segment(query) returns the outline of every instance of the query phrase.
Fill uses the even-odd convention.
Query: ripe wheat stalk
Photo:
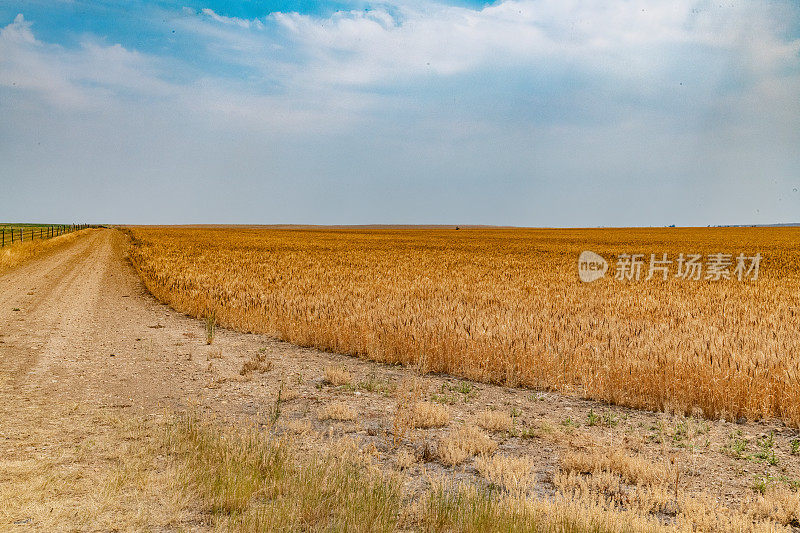
[[[147,287],[157,298],[201,319],[211,309],[218,325],[244,331],[270,334],[296,344],[424,368],[425,372],[447,372],[476,380],[560,391],[634,407],[733,419],[775,417],[800,426],[800,250],[800,230],[792,228],[631,229],[622,230],[420,229],[134,228],[132,259]],[[576,259],[585,248],[609,257],[622,253],[760,253],[765,257],[758,281],[617,281],[608,277],[587,285],[577,279]]]

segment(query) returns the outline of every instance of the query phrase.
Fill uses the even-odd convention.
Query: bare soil
[[[708,491],[724,505],[734,507],[753,495],[758,479],[789,483],[800,480],[800,455],[792,453],[791,439],[800,438],[800,432],[777,421],[734,423],[639,411],[551,393],[468,382],[445,375],[420,375],[415,369],[377,364],[351,357],[291,345],[268,337],[218,329],[210,345],[206,343],[205,323],[170,310],[149,295],[127,259],[128,238],[116,230],[97,230],[59,249],[0,274],[0,451],[7,466],[62,456],[65,449],[90,441],[97,430],[91,426],[98,412],[148,417],[164,411],[193,409],[212,414],[229,424],[268,426],[276,419],[279,430],[301,435],[297,440],[305,447],[324,447],[332,439],[349,434],[386,469],[396,469],[399,451],[410,452],[418,459],[405,470],[409,491],[424,490],[430,473],[483,484],[471,461],[450,468],[435,459],[436,440],[461,424],[472,424],[482,410],[499,410],[513,415],[513,429],[490,433],[502,454],[531,456],[537,465],[537,492],[550,495],[561,458],[570,450],[622,446],[655,462],[678,461],[681,491]],[[446,427],[426,429],[405,427],[396,415],[403,401],[425,400],[442,403],[452,415]],[[333,400],[345,402],[358,414],[355,421],[320,420],[319,411]],[[36,523],[27,511],[0,511],[0,528]],[[338,387],[325,380],[325,367],[345,368],[353,379]],[[64,462],[63,468],[98,469],[103,462],[84,458]],[[772,434],[774,459],[759,459],[759,442]],[[36,439],[31,425],[49,430],[47,443]],[[243,370],[244,363],[261,358],[261,368]],[[184,526],[200,525],[199,517],[183,516]],[[82,414],[85,425],[68,424],[69,418]],[[0,484],[13,482],[7,475],[0,474]]]

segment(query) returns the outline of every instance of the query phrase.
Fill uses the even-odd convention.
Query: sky
[[[561,0],[439,1],[193,0],[163,1],[0,0],[0,222],[76,222],[133,224],[232,223],[255,224],[481,224],[559,227],[800,223],[800,3],[795,1],[730,1]]]

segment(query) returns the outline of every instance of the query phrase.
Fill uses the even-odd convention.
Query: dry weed
[[[334,386],[350,385],[352,377],[349,371],[342,367],[330,366],[324,367],[324,376],[326,382]]]
[[[395,461],[398,469],[403,470],[407,469],[417,462],[416,457],[414,453],[406,449],[402,449],[395,455]]]
[[[504,489],[514,495],[524,496],[534,483],[536,474],[530,458],[523,456],[516,457],[498,454],[489,457],[481,456],[476,459],[475,465],[479,473],[489,482]]]
[[[339,401],[333,401],[321,409],[318,415],[319,420],[353,421],[357,419],[357,415],[354,409],[346,403]]]
[[[672,477],[664,465],[651,462],[640,455],[633,455],[620,448],[609,449],[605,448],[595,448],[589,451],[571,451],[565,454],[562,460],[562,469],[566,472],[573,472],[585,474],[593,474],[605,471],[618,474],[626,481],[633,484],[657,484],[670,481]]]
[[[415,428],[429,428],[446,426],[449,422],[450,418],[449,410],[443,406],[435,403],[424,401],[426,402],[417,402],[413,404],[411,416],[412,418],[412,423]]]
[[[783,486],[772,486],[767,489],[763,495],[759,495],[755,501],[749,503],[745,510],[750,512],[753,517],[757,519],[767,519],[774,520],[784,525],[792,524],[796,526],[800,526],[800,492],[795,491]]]
[[[485,430],[494,432],[507,431],[511,429],[513,421],[510,415],[502,411],[490,410],[485,410],[477,414],[476,423]]]
[[[244,376],[254,372],[263,373],[269,372],[272,369],[273,365],[272,361],[266,359],[266,354],[262,353],[255,353],[243,363],[239,373]]]
[[[484,434],[474,426],[463,426],[458,429],[439,439],[437,449],[438,455],[443,464],[448,465],[456,465],[461,463],[470,457],[479,454],[491,454],[497,447],[497,443],[488,436]]]

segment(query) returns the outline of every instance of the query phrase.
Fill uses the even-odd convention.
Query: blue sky
[[[800,222],[800,5],[791,1],[721,3],[695,0],[649,1],[508,0],[499,2],[316,2],[308,0],[262,1],[0,1],[0,219],[8,221],[99,221],[117,223],[434,223],[542,226],[685,225]]]

